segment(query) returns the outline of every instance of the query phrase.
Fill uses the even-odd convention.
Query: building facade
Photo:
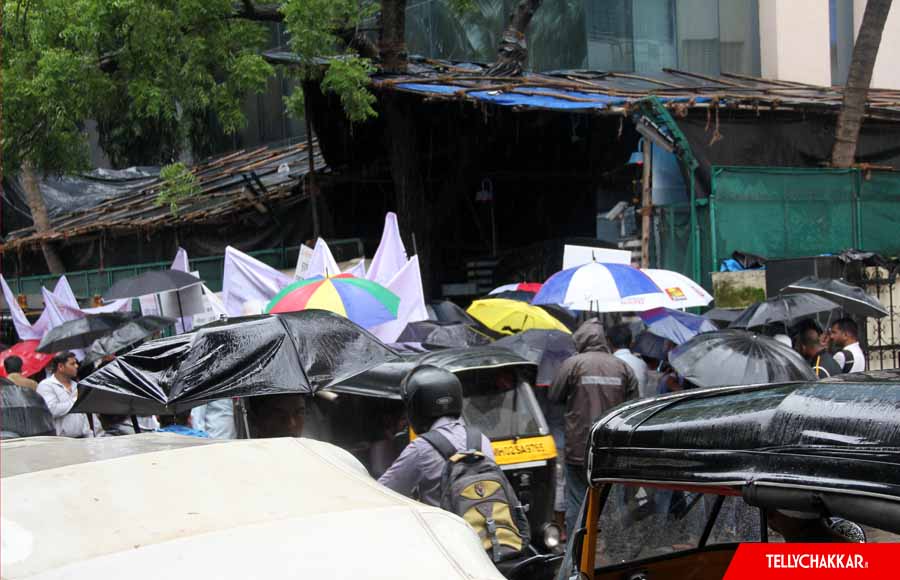
[[[528,35],[532,70],[581,69],[644,73],[673,68],[706,75],[733,73],[821,85],[842,84],[846,81],[854,40],[863,16],[866,0],[557,0],[544,2],[534,18]],[[497,40],[517,0],[484,0],[475,2],[476,10],[461,16],[454,15],[444,0],[424,0],[410,3],[407,12],[407,39],[410,53],[436,58],[490,62],[496,53]],[[900,68],[891,60],[900,54],[900,8],[895,3],[887,20],[872,85],[879,88],[900,88]]]

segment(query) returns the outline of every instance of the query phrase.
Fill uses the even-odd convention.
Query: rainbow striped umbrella
[[[399,297],[379,284],[347,274],[342,274],[332,277],[315,277],[294,282],[279,292],[268,304],[265,313],[280,313],[314,309],[327,310],[343,316],[362,327],[369,328],[396,319],[400,301]]]

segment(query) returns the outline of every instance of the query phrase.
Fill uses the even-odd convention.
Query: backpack
[[[516,558],[522,554],[527,546],[530,536],[528,520],[512,486],[498,465],[481,451],[482,434],[477,430],[466,427],[467,442],[465,451],[460,451],[445,437],[436,431],[430,431],[420,436],[439,452],[447,461],[441,480],[441,508],[462,517],[478,534],[483,546],[495,562]]]
[[[847,349],[839,351],[844,354],[844,363],[842,367],[842,373],[849,373],[851,370],[855,362],[853,352]]]

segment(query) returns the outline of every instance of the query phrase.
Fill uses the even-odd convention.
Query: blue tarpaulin
[[[477,90],[464,93],[466,97],[476,100],[485,101],[504,106],[525,107],[558,110],[601,110],[613,106],[620,106],[639,99],[534,86],[523,85],[510,90]],[[468,88],[462,85],[422,83],[400,83],[395,86],[399,89],[423,94],[448,95],[462,94]],[[664,102],[687,102],[689,97],[659,97]],[[703,97],[694,97],[694,102],[707,102],[711,99]]]

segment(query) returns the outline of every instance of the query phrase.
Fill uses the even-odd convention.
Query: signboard
[[[632,256],[630,251],[615,249],[586,246],[570,245],[564,245],[563,269],[567,269],[589,263],[593,261],[606,263],[631,264],[631,260]]]
[[[304,278],[311,262],[314,253],[313,249],[304,244],[301,244],[294,276],[295,280],[299,280]]]

